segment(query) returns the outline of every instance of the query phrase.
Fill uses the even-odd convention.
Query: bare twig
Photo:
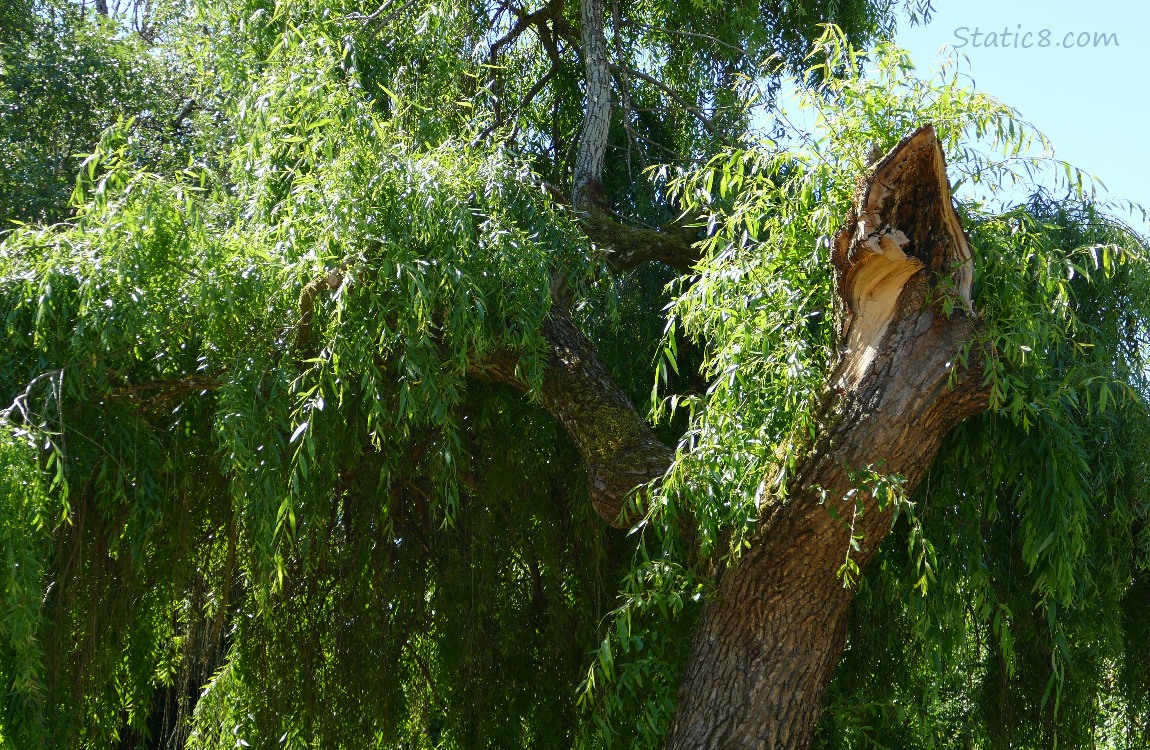
[[[690,104],[671,88],[662,82],[650,75],[629,67],[622,67],[618,65],[612,65],[610,70],[622,79],[628,76],[633,76],[650,84],[676,103],[679,107],[690,114],[702,124],[715,138],[721,142],[729,144],[729,140],[723,136],[712,120],[703,115],[698,106]]]
[[[706,40],[736,52],[749,61],[757,68],[761,67],[761,62],[754,58],[748,51],[741,47],[730,43],[708,34],[667,28],[628,20],[625,25],[632,27],[645,29],[651,31]]]
[[[53,395],[59,404],[65,368],[61,368],[47,371],[38,375],[28,382],[25,388],[13,401],[10,406],[0,412],[0,422],[8,422],[13,411],[18,411],[26,423],[30,418],[28,402],[32,392],[40,383],[47,381],[51,382]]]

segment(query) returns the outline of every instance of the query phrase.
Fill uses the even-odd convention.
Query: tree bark
[[[542,406],[560,422],[578,450],[583,461],[592,503],[597,514],[613,526],[625,528],[642,516],[623,511],[638,487],[662,476],[671,465],[675,452],[658,439],[598,358],[593,346],[561,307],[554,307],[544,324],[542,332],[550,347],[540,398]],[[490,380],[508,383],[524,391],[527,386],[516,371],[518,356],[506,354],[488,358],[472,366],[472,374]]]
[[[573,175],[572,206],[582,210],[587,204],[603,202],[601,180],[611,115],[610,69],[607,55],[604,26],[605,9],[603,0],[582,0],[580,4],[580,33],[586,77],[585,110]]]
[[[918,487],[948,430],[987,406],[977,353],[971,348],[979,323],[971,305],[972,255],[950,197],[943,152],[930,125],[905,139],[871,169],[860,187],[852,213],[835,239],[831,259],[835,272],[839,355],[820,403],[816,438],[800,450],[786,480],[765,478],[757,525],[747,552],[718,578],[716,595],[703,611],[679,693],[679,705],[666,742],[668,750],[698,748],[800,750],[808,746],[821,711],[824,693],[845,646],[847,615],[853,594],[839,575],[848,556],[861,571],[874,556],[892,524],[894,506],[882,506],[859,485],[859,471],[900,477],[906,494]],[[621,512],[635,487],[663,475],[674,454],[659,442],[596,357],[594,349],[562,309],[556,307],[543,327],[551,352],[540,397],[543,406],[561,422],[584,458],[592,500],[601,517],[618,526],[633,520]],[[515,371],[516,358],[510,355],[475,363],[473,374],[527,388]]]
[[[822,708],[824,693],[845,646],[848,609],[854,594],[838,576],[848,553],[861,570],[872,559],[891,526],[894,509],[856,487],[859,469],[903,477],[905,492],[912,493],[931,464],[946,433],[959,422],[986,407],[977,361],[962,361],[979,324],[970,306],[971,254],[950,198],[943,153],[929,125],[909,136],[873,168],[856,196],[855,209],[836,238],[832,252],[841,338],[839,359],[821,403],[817,436],[798,459],[782,493],[766,481],[751,547],[720,578],[715,595],[701,616],[680,690],[678,709],[666,742],[668,750],[715,748],[798,750],[808,747]],[[852,536],[859,548],[850,553]]]
[[[656,229],[628,226],[614,219],[603,209],[594,205],[587,205],[580,220],[588,237],[605,251],[605,261],[617,272],[625,271],[649,262],[661,262],[683,273],[689,273],[702,255],[696,243],[700,238],[700,228],[675,223]]]

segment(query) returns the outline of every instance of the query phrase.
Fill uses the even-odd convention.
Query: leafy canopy
[[[910,498],[878,466],[859,473],[858,485],[897,504],[895,534],[860,582],[848,654],[834,682],[819,747],[1045,746],[1137,743],[1147,715],[1142,585],[1147,559],[1147,420],[1150,295],[1146,243],[1088,192],[1091,178],[1053,158],[1049,143],[1012,109],[964,85],[953,64],[921,80],[902,49],[881,44],[862,62],[841,36],[830,30],[819,42],[811,77],[822,85],[799,92],[802,108],[814,111],[814,130],[724,153],[671,181],[687,209],[707,212],[709,233],[697,274],[677,280],[656,378],[655,414],[689,413],[677,461],[650,514],[614,623],[582,685],[581,700],[609,718],[598,739],[656,747],[671,715],[682,649],[651,642],[682,637],[667,625],[692,618],[718,564],[734,564],[766,494],[784,494],[789,472],[808,444],[836,345],[829,243],[849,210],[860,174],[918,123],[932,122],[947,155],[959,209],[976,255],[974,305],[985,325],[972,347],[983,361],[992,409],[952,433],[921,489]],[[671,388],[685,344],[701,349],[706,391],[681,393]],[[1058,201],[1038,187],[1029,202],[1004,209],[996,196],[1043,176],[1067,193]],[[676,532],[691,518],[704,564],[692,563]],[[859,574],[845,548],[844,586]]]
[[[826,239],[838,228],[868,157],[927,120],[940,132],[977,258],[975,304],[987,323],[979,346],[995,409],[952,434],[920,493],[907,499],[875,468],[905,512],[879,560],[861,577],[850,648],[835,682],[819,742],[826,747],[1031,746],[1141,743],[1147,724],[1146,467],[1148,273],[1145,243],[1083,191],[997,210],[970,188],[1032,181],[1046,143],[1010,109],[965,87],[953,71],[920,81],[901,51],[882,45],[864,59],[851,46],[889,28],[891,6],[851,2],[816,16],[816,4],[637,3],[609,19],[618,68],[635,68],[613,125],[607,187],[625,217],[655,224],[682,212],[705,216],[704,258],[692,276],[674,281],[666,268],[613,274],[543,183],[567,184],[582,108],[572,9],[555,3],[544,25],[521,31],[508,5],[400,2],[380,10],[344,4],[273,4],[253,1],[193,9],[164,29],[157,45],[178,60],[193,107],[177,160],[129,119],[92,142],[67,223],[14,229],[0,247],[0,404],[0,537],[7,560],[0,596],[1,737],[14,747],[107,746],[118,738],[169,737],[188,746],[475,747],[657,746],[666,727],[697,607],[714,567],[739,552],[764,476],[781,476],[802,446],[834,346]],[[576,454],[559,426],[534,403],[545,361],[541,326],[561,291],[612,371],[638,401],[657,375],[656,413],[680,457],[637,533],[621,540],[592,517]],[[816,129],[757,141],[748,135],[766,55],[809,77]],[[23,193],[25,218],[61,218],[56,173],[37,168]],[[529,394],[471,377],[477,360],[510,356]],[[681,544],[679,518],[689,514],[700,529],[697,551]],[[848,31],[825,34],[806,63],[807,42],[829,16]],[[1086,185],[1073,171],[1055,190]],[[4,119],[0,139],[21,132]]]

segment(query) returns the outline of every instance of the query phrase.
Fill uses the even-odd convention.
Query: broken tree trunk
[[[821,404],[817,437],[796,462],[783,492],[765,490],[750,548],[719,579],[715,596],[703,610],[679,693],[678,709],[666,742],[668,750],[716,748],[804,749],[809,745],[827,687],[845,646],[848,609],[853,596],[839,575],[854,536],[859,546],[850,556],[861,570],[872,558],[891,527],[894,509],[857,488],[860,470],[903,477],[905,491],[911,493],[929,468],[947,431],[987,405],[976,362],[965,359],[977,325],[970,303],[972,257],[949,193],[944,154],[929,124],[912,134],[873,167],[857,193],[854,211],[835,239],[832,252],[841,338],[839,357]]]

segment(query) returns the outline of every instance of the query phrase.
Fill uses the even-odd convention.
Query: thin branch
[[[625,77],[620,82],[620,93],[623,110],[623,122],[627,125],[626,130],[628,134],[627,157],[628,175],[633,179],[631,172],[631,158],[633,138],[632,131],[629,125],[629,120],[634,113],[631,100],[628,82]],[[626,64],[621,36],[623,23],[617,0],[611,0],[611,5],[613,28],[613,39],[615,43],[617,61],[620,67]]]
[[[225,371],[221,369],[209,375],[195,375],[183,378],[163,380],[128,386],[115,390],[107,395],[108,400],[126,399],[136,403],[138,412],[155,412],[172,402],[196,393],[201,394],[216,390],[225,384],[219,377]]]
[[[761,67],[761,63],[752,56],[748,51],[741,47],[730,43],[708,34],[667,28],[633,21],[628,21],[625,25],[632,27],[645,29],[651,31],[696,38],[708,41],[736,52],[748,60],[757,68]]]
[[[364,26],[373,22],[383,14],[387,12],[393,6],[397,0],[386,0],[376,11],[364,17],[362,13],[356,12],[348,15],[348,20],[360,20]]]
[[[709,107],[686,107],[676,104],[674,105],[669,104],[665,105],[654,105],[634,108],[634,112],[646,112],[651,113],[658,112],[679,111],[683,110],[691,112],[701,112],[727,110],[743,110],[744,108],[737,105],[733,105]]]
[[[532,86],[524,96],[518,105],[514,126],[509,139],[513,141],[517,136],[520,124],[520,118],[532,101],[542,90],[545,85],[558,74],[558,68],[552,65],[548,72]]]
[[[519,131],[519,121],[522,114],[547,83],[557,75],[559,69],[553,64],[546,74],[537,81],[526,93],[517,107],[512,131],[508,137],[508,141],[514,141]],[[486,128],[474,139],[474,143],[479,143],[496,131],[502,123],[498,119]]]
[[[730,145],[730,140],[723,136],[713,121],[702,114],[699,107],[688,103],[676,92],[668,86],[652,76],[629,67],[621,67],[617,65],[611,65],[611,71],[621,78],[630,75],[645,81],[659,90],[683,109],[694,117],[720,142]]]
[[[26,423],[29,419],[28,400],[36,386],[45,381],[51,381],[53,393],[58,403],[64,374],[66,368],[62,367],[38,375],[28,382],[23,392],[16,396],[10,406],[0,412],[0,422],[8,422],[13,411],[19,411]]]
[[[548,72],[532,86],[524,96],[519,105],[519,110],[523,111],[542,90],[545,85],[559,73],[558,68],[552,65]]]
[[[677,161],[683,161],[701,164],[706,163],[706,160],[695,157],[691,157],[680,153],[662,143],[653,140],[634,130],[630,123],[624,123],[625,128],[629,134],[653,147],[662,151]]]
[[[551,14],[551,8],[548,4],[529,14],[524,14],[522,10],[514,7],[509,8],[518,16],[518,20],[504,36],[493,42],[489,50],[489,61],[493,62],[502,48],[514,42],[529,27],[546,20]]]
[[[398,0],[386,0],[375,12],[365,17],[355,14],[347,17],[352,20],[362,20],[361,28],[368,32],[368,38],[374,37],[383,28],[398,17],[414,4],[416,0],[409,0],[398,7],[393,7]]]

